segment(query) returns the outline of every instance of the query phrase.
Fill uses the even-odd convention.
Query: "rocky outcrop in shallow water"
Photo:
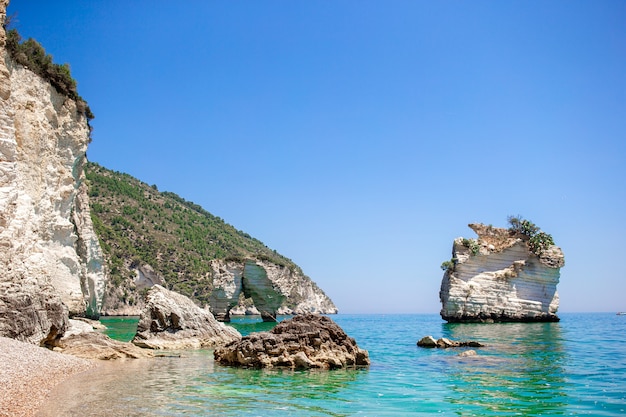
[[[215,360],[219,363],[225,365],[259,368],[268,368],[281,367],[295,369],[307,369],[311,368],[328,369],[362,366],[368,366],[370,362],[368,352],[358,347],[354,339],[350,338],[337,324],[328,317],[308,314],[298,316],[280,323],[269,332],[254,333],[244,337],[240,340],[216,349],[214,353]]]
[[[476,341],[459,341],[451,340],[447,338],[443,338],[435,339],[431,336],[425,336],[417,342],[417,346],[421,347],[430,348],[441,348],[464,347],[483,347],[484,345]]]
[[[139,347],[154,349],[180,349],[213,347],[225,344],[235,340],[239,340],[241,336],[237,330],[216,320],[210,311],[201,308],[194,304],[192,300],[185,296],[155,285],[148,292],[146,296],[146,306],[140,317],[137,332],[132,342]]]
[[[70,326],[63,336],[55,342],[53,349],[64,353],[83,358],[88,359],[110,360],[128,358],[133,359],[154,357],[152,351],[139,348],[131,343],[114,340],[103,334],[94,330],[92,325],[102,326],[97,322],[91,323],[74,320],[70,320]]]
[[[551,245],[537,255],[530,250],[527,237],[506,229],[471,223],[469,227],[477,233],[478,239],[455,238],[452,253],[452,260],[444,274],[440,292],[442,318],[450,322],[547,321],[559,321],[557,313],[559,300],[556,288],[560,277],[560,269],[564,264],[564,255],[559,247]]]

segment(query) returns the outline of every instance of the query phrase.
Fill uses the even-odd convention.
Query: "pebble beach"
[[[39,408],[43,405],[51,391],[56,385],[72,375],[82,372],[95,366],[96,362],[56,352],[27,343],[4,337],[0,337],[0,399],[0,416],[35,416]]]

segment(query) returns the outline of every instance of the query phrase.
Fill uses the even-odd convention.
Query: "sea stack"
[[[560,276],[560,269],[564,264],[564,255],[560,248],[554,245],[551,236],[541,231],[532,223],[518,217],[508,218],[512,226],[507,229],[478,224],[468,225],[479,237],[475,239],[457,238],[453,244],[451,260],[443,263],[441,268],[445,270],[440,291],[440,299],[442,304],[441,317],[448,322],[508,322],[559,321],[557,314],[559,300],[557,286]]]

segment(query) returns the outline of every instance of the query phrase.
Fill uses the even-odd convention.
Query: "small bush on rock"
[[[551,235],[544,232],[540,232],[530,238],[528,242],[530,249],[535,255],[540,256],[543,251],[548,249],[551,245],[555,245],[553,239]]]
[[[480,246],[476,239],[470,239],[464,238],[462,241],[463,246],[467,247],[474,256],[478,254],[480,250]]]
[[[452,260],[444,261],[441,265],[441,269],[445,271],[448,270],[453,270],[456,264],[456,259],[454,258],[450,259]]]
[[[51,55],[47,54],[43,47],[35,40],[31,38],[23,42],[20,35],[16,29],[11,29],[6,31],[6,48],[10,56],[18,63],[28,68],[35,73],[50,82],[58,92],[72,99],[76,102],[78,112],[84,115],[88,121],[92,120],[94,116],[91,110],[83,98],[78,94],[76,82],[72,77],[70,72],[70,68],[68,64],[59,65],[54,63]]]
[[[540,228],[530,221],[525,219],[518,215],[519,216],[509,216],[508,221],[511,226],[509,231],[523,235],[527,237],[527,243],[530,251],[535,255],[540,256],[542,252],[548,249],[554,242],[552,236],[540,230]]]

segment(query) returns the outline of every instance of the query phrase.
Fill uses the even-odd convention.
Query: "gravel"
[[[38,409],[42,406],[50,392],[56,385],[72,375],[86,370],[97,365],[94,361],[87,360],[56,352],[27,343],[8,338],[0,337],[0,416],[34,416]]]

